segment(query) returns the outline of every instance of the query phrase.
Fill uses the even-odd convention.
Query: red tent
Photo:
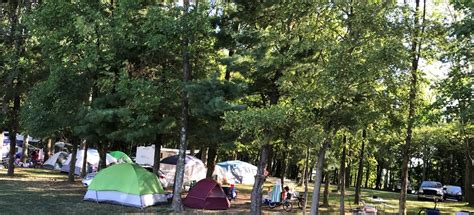
[[[186,197],[183,202],[185,206],[192,208],[200,209],[219,210],[225,210],[230,208],[230,203],[228,200],[226,195],[220,185],[215,181],[211,179],[202,179],[193,186]]]

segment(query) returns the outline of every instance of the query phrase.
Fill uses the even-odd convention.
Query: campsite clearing
[[[40,169],[15,168],[15,177],[6,177],[6,169],[0,169],[0,206],[2,214],[47,214],[53,212],[58,213],[99,214],[145,212],[158,212],[162,213],[171,212],[168,206],[155,206],[142,209],[110,204],[82,201],[87,189],[81,185],[78,178],[78,182],[71,184],[66,182],[67,175],[55,171]],[[237,201],[233,202],[230,210],[224,211],[227,214],[237,214],[249,212],[251,185],[237,185],[237,188],[240,192]],[[389,205],[397,207],[398,199],[398,194],[390,192],[370,190],[363,190],[362,195],[366,198],[376,195],[387,200]],[[466,206],[465,202],[443,202],[438,206],[443,213],[452,214],[457,211],[464,210],[474,211],[474,208]],[[415,196],[410,196],[408,202],[409,213],[416,213],[421,207],[432,207],[434,203],[417,201]],[[330,193],[330,207],[321,209],[322,213],[331,214],[338,210],[339,195],[334,193]],[[281,207],[273,210],[263,205],[264,213],[281,212]],[[208,212],[200,210],[189,209],[185,210],[194,214],[199,211],[203,213]],[[353,200],[350,195],[346,203],[348,207],[355,207],[349,204],[349,200]],[[347,193],[349,195],[354,194],[351,188]],[[390,213],[397,208],[390,209],[385,209]],[[272,184],[266,184],[265,190]],[[298,187],[297,191],[301,191],[302,187]],[[294,209],[295,214],[300,211]],[[336,189],[331,186],[330,190]]]

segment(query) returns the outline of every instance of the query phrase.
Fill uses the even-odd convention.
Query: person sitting
[[[290,200],[291,198],[291,194],[289,190],[289,187],[287,186],[285,186],[282,193],[282,200]]]
[[[33,151],[31,160],[33,164],[33,167],[35,167],[42,164],[40,164],[39,156],[39,152],[40,151],[36,150],[34,151]]]

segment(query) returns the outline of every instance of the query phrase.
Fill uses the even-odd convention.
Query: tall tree
[[[445,79],[440,81],[437,87],[439,94],[438,102],[440,106],[446,110],[445,115],[451,120],[457,121],[460,138],[463,142],[464,148],[464,179],[465,199],[470,205],[474,205],[474,187],[471,186],[474,184],[474,147],[472,146],[473,132],[473,118],[474,108],[472,100],[472,63],[470,59],[472,59],[473,37],[472,31],[474,12],[474,6],[472,2],[466,1],[450,1],[456,11],[462,14],[462,17],[453,16],[454,20],[450,27],[449,31],[451,38],[448,39],[447,53],[443,60],[446,60],[452,63],[450,70]]]
[[[421,50],[422,40],[424,32],[426,9],[426,0],[424,0],[422,9],[420,14],[420,0],[415,0],[415,7],[413,15],[414,16],[413,23],[413,33],[411,36],[411,43],[410,47],[411,51],[410,56],[411,56],[410,81],[410,86],[408,102],[408,109],[407,126],[406,133],[405,144],[403,148],[403,157],[401,169],[401,187],[399,203],[399,214],[406,214],[406,204],[408,181],[408,163],[410,159],[411,150],[412,132],[416,117],[415,112],[416,106],[415,99],[416,101],[419,73],[418,69],[419,61],[421,54]],[[420,20],[420,16],[421,14],[421,23]]]

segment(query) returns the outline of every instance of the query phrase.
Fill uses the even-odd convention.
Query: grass
[[[38,169],[31,169],[15,168],[15,177],[6,177],[6,169],[0,169],[0,214],[45,214],[55,213],[99,214],[124,213],[170,213],[169,206],[164,205],[150,207],[141,209],[110,204],[100,204],[92,202],[88,202],[81,200],[87,189],[81,185],[78,178],[77,182],[73,183],[66,182],[67,175],[54,171]],[[186,214],[206,214],[210,213],[217,214],[222,213],[229,214],[244,214],[248,213],[250,204],[250,194],[252,187],[248,185],[238,185],[239,197],[232,205],[230,210],[223,212],[215,212],[199,210],[186,210]],[[362,189],[362,199],[368,203],[371,197],[375,195],[387,200],[392,209],[387,208],[386,212],[396,212],[398,209],[398,193]],[[469,207],[463,202],[444,202],[437,205],[443,214],[453,214],[458,211],[465,210],[474,212],[474,207]],[[415,195],[409,195],[407,205],[409,214],[415,214],[422,208],[435,206],[432,202],[424,201],[417,201]],[[330,193],[329,198],[330,207],[321,209],[321,214],[334,214],[338,211],[339,203],[339,194],[335,193]],[[349,189],[346,193],[346,209],[354,208],[353,199],[353,189]],[[273,209],[263,206],[264,214],[281,213],[281,208]],[[266,182],[264,191],[273,184]],[[302,193],[303,187],[297,187],[296,190]],[[331,186],[329,190],[334,190],[335,186]],[[302,212],[293,209],[293,213]]]

